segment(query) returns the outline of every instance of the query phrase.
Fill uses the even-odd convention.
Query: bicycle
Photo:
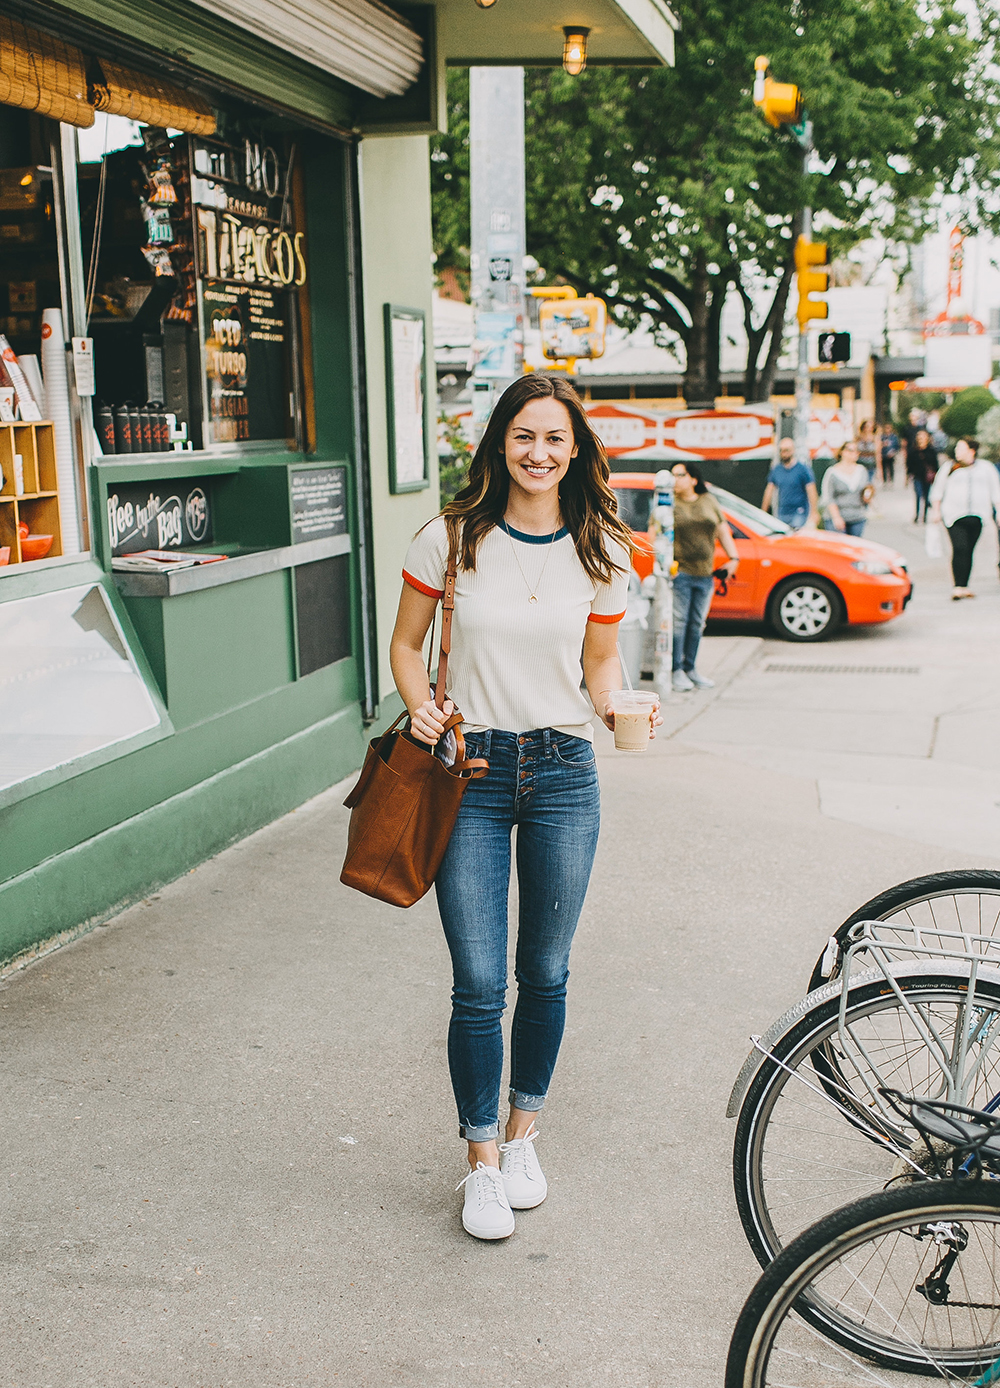
[[[989,1108],[1000,1101],[1000,938],[864,921],[851,929],[843,954],[843,976],[806,997],[757,1040],[732,1093],[727,1113],[738,1116],[733,1159],[735,1192],[741,1220],[755,1257],[765,1267],[801,1229],[836,1207],[884,1186],[909,1160],[916,1134],[881,1097],[886,1088],[900,1087],[937,1099]],[[873,967],[858,975],[853,961],[863,954]],[[902,945],[910,958],[902,963],[895,957]]]
[[[862,921],[876,921],[926,929],[939,929],[1000,937],[1000,871],[973,869],[950,871],[925,875],[902,882],[880,893],[853,912],[834,933],[815,964],[809,982],[810,992],[839,977],[851,929]]]
[[[1000,1118],[994,1112],[882,1090],[905,1124],[920,1133],[921,1160],[901,1184],[855,1202],[819,1220],[790,1243],[760,1277],[736,1323],[726,1368],[725,1388],[829,1388],[833,1384],[902,1388],[928,1376],[955,1383],[976,1376],[976,1388],[1000,1381]]]

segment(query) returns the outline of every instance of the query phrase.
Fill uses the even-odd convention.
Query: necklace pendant
[[[529,596],[529,603],[537,603],[537,596],[533,594]]]

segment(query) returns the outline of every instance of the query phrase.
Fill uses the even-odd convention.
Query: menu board
[[[346,533],[346,476],[344,467],[297,467],[290,469],[292,514],[292,541],[296,544]]]
[[[388,304],[384,306],[385,322],[391,491],[397,493],[419,489],[428,486],[425,399],[426,352],[425,316],[423,311],[400,308]]]
[[[205,280],[203,287],[205,337],[204,348],[210,439],[214,443],[282,439],[289,434],[288,387],[285,346],[289,331],[287,295],[263,284]]]

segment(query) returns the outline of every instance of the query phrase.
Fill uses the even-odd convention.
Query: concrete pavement
[[[9,1192],[0,1228],[3,1388],[448,1387],[473,1383],[573,1388],[717,1388],[733,1321],[756,1274],[732,1204],[726,1097],[755,1032],[797,998],[829,930],[873,892],[921,871],[1000,862],[995,826],[1000,587],[985,549],[976,568],[977,601],[950,605],[944,564],[926,560],[899,493],[887,493],[871,535],[897,543],[912,559],[918,595],[901,621],[815,646],[790,646],[754,633],[707,637],[705,666],[720,672],[718,690],[671,703],[666,736],[644,757],[624,757],[599,738],[605,821],[594,879],[574,953],[568,1030],[539,1145],[551,1195],[502,1245],[478,1244],[462,1233],[453,1186],[464,1172],[443,1051],[449,995],[447,958],[431,897],[404,914],[346,891],[338,883],[347,817],[334,790],[211,861],[90,936],[5,979],[0,989],[6,1104],[0,1151]],[[773,671],[772,665],[918,667],[917,675]]]

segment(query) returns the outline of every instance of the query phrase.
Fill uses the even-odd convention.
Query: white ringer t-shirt
[[[463,714],[463,729],[470,732],[493,728],[518,733],[547,727],[592,741],[592,706],[582,691],[582,649],[587,622],[617,623],[625,614],[630,560],[624,548],[609,538],[604,542],[611,562],[622,567],[609,583],[595,584],[585,573],[568,530],[564,527],[551,536],[535,536],[495,526],[479,541],[475,571],[458,569],[446,692]],[[439,599],[444,593],[449,541],[444,520],[440,515],[419,531],[407,551],[402,578],[420,592]]]

